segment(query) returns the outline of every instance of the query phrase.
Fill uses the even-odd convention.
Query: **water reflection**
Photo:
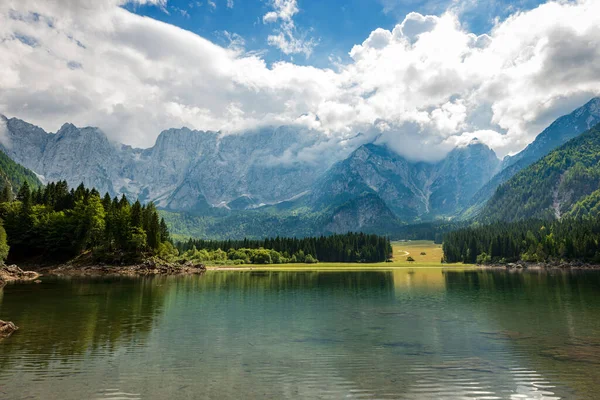
[[[133,279],[96,279],[80,280],[58,279],[45,279],[42,285],[33,284],[9,285],[4,290],[5,294],[0,299],[0,317],[17,321],[20,328],[19,334],[2,344],[3,357],[0,358],[0,369],[4,370],[11,367],[10,363],[30,355],[36,359],[31,366],[39,369],[48,368],[50,363],[59,362],[68,364],[85,353],[93,354],[114,351],[124,344],[135,340],[136,345],[142,345],[153,324],[154,318],[162,312],[164,299],[169,285],[160,285],[160,279],[147,278]],[[11,353],[18,353],[18,358],[11,357]]]
[[[526,358],[529,365],[539,371],[546,371],[546,377],[555,382],[539,381],[537,372],[514,372],[519,388],[526,387],[528,381],[541,391],[551,391],[562,386],[569,386],[568,397],[578,395],[582,398],[593,398],[600,388],[589,382],[600,382],[600,372],[594,366],[600,358],[600,324],[597,317],[600,313],[600,273],[596,271],[574,270],[529,270],[523,271],[478,270],[474,271],[445,271],[448,301],[455,307],[463,307],[468,298],[470,308],[481,318],[484,314],[492,329],[480,331],[492,341],[504,341],[514,354]]]
[[[351,397],[374,398],[570,398],[576,395],[584,397],[600,389],[600,376],[592,369],[596,354],[589,349],[600,348],[598,323],[600,275],[596,273],[551,273],[537,272],[512,274],[501,271],[456,271],[438,269],[350,272],[210,272],[200,276],[133,279],[47,280],[42,285],[10,285],[0,299],[0,317],[15,321],[23,329],[0,345],[0,397],[61,399],[98,398],[330,398]]]

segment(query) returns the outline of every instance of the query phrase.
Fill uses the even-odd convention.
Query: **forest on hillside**
[[[8,256],[11,261],[18,261],[36,258],[43,262],[65,261],[90,250],[95,260],[111,263],[134,262],[147,255],[158,254],[171,254],[177,251],[171,243],[168,229],[164,220],[160,220],[156,208],[152,203],[142,206],[138,200],[132,204],[125,196],[112,198],[107,193],[102,199],[96,190],[87,188],[83,184],[75,189],[70,189],[65,181],[40,186],[32,190],[25,180],[14,200],[4,198],[0,205],[0,217],[3,222],[2,236],[7,239],[1,255],[3,259]]]
[[[558,148],[537,162],[520,172],[507,182],[499,186],[495,194],[486,205],[478,219],[484,222],[525,220],[530,218],[549,219],[560,217],[580,217],[597,215],[600,208],[600,126],[596,126]]]
[[[26,182],[32,189],[42,185],[41,183],[36,175],[30,170],[15,162],[2,151],[0,149],[0,202],[5,202],[13,199],[18,189]]]
[[[445,261],[451,263],[459,262],[488,264],[493,263],[503,263],[519,261],[543,262],[550,261],[580,261],[600,263],[600,220],[596,218],[567,218],[560,220],[542,220],[538,219],[513,222],[499,222],[487,225],[474,225],[445,234],[443,248]]]

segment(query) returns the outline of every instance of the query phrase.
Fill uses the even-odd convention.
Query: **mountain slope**
[[[474,138],[469,145],[457,148],[450,152],[446,158],[436,165],[435,178],[430,189],[430,207],[436,215],[453,215],[466,206],[478,190],[488,182],[498,170],[500,162],[494,151]]]
[[[331,233],[345,233],[358,231],[368,233],[390,233],[395,231],[401,225],[394,214],[380,197],[373,193],[367,193],[352,199],[333,210],[332,214],[326,218],[323,231],[324,234]]]
[[[452,215],[465,206],[474,193],[496,172],[499,162],[494,152],[476,140],[467,146],[456,148],[439,163],[411,162],[392,151],[385,146],[370,144],[361,146],[346,159],[336,164],[315,183],[309,202],[313,209],[341,204],[365,194],[377,194],[396,215],[404,221],[411,221],[423,218],[433,218]]]
[[[600,187],[600,124],[599,124],[555,150],[540,160],[517,174],[499,188],[481,212],[480,219],[486,221],[511,221],[529,218],[560,218],[566,214],[572,215],[576,214],[580,216],[584,214],[583,210],[593,210],[597,205],[598,191]]]
[[[360,147],[356,150],[346,159],[336,164],[316,182],[311,193],[310,204],[314,210],[343,204],[364,194],[377,194],[395,214],[404,219],[412,219],[427,212],[425,195],[420,190],[425,184],[425,178],[428,172],[421,174],[421,170],[430,170],[433,166],[423,163],[413,165],[401,156],[393,152],[386,147],[373,144],[368,144]]]
[[[161,212],[167,222],[172,233],[178,237],[202,237],[218,239],[262,238],[272,236],[301,237],[360,231],[367,233],[375,233],[385,235],[391,235],[402,230],[404,226],[382,200],[375,194],[363,194],[340,205],[318,212],[305,212],[301,213],[283,209],[278,205],[255,209],[239,211],[215,208],[202,214],[196,214],[163,210]]]
[[[502,167],[504,169],[519,162],[523,168],[538,160],[556,148],[585,131],[600,123],[600,97],[597,97],[572,112],[557,119],[547,128],[537,136],[535,140],[519,153],[511,157],[507,157],[503,160]]]
[[[20,187],[26,182],[28,183],[30,187],[37,187],[41,185],[40,181],[34,173],[28,169],[18,164],[8,157],[4,152],[0,151],[0,192],[5,189],[3,188],[8,185],[13,195],[16,195]]]
[[[600,97],[596,97],[571,113],[559,118],[537,136],[535,140],[519,153],[512,157],[508,156],[503,160],[500,171],[487,182],[472,198],[463,218],[468,218],[477,214],[494,194],[498,187],[522,170],[543,157],[556,148],[585,131],[600,123]]]

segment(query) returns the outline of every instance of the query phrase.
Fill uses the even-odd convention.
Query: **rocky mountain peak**
[[[58,135],[67,135],[71,133],[77,133],[78,131],[77,127],[74,124],[70,123],[64,123],[61,127],[56,133]]]
[[[585,114],[590,114],[590,116],[600,116],[600,97],[596,97],[592,99],[587,103],[575,111],[574,114],[575,117],[579,117]]]

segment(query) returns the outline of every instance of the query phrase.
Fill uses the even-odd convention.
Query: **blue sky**
[[[525,11],[537,7],[543,1],[537,0],[468,0],[464,1],[450,0],[351,0],[345,1],[297,0],[298,12],[293,18],[299,36],[316,40],[317,44],[309,58],[302,54],[285,54],[267,43],[267,38],[277,26],[263,23],[263,16],[273,8],[270,0],[208,0],[169,0],[165,7],[130,3],[125,6],[129,11],[174,25],[198,34],[220,45],[226,46],[229,42],[225,31],[243,37],[246,51],[263,51],[265,60],[272,62],[281,60],[292,61],[297,64],[329,67],[332,58],[345,62],[349,61],[348,54],[353,45],[362,43],[375,28],[391,29],[403,20],[408,13],[415,12],[425,15],[440,15],[450,8],[459,14],[465,29],[477,34],[487,33],[493,26],[496,20],[502,21],[508,16],[518,11]]]
[[[352,0],[346,1],[272,0],[0,0],[0,113],[29,121],[53,133],[66,121],[79,126],[99,126],[112,140],[138,147],[150,147],[162,130],[183,126],[235,135],[267,126],[293,126],[330,144],[309,149],[299,160],[315,160],[330,154],[342,154],[352,145],[349,140],[362,133],[362,138],[383,140],[401,155],[428,160],[438,159],[455,146],[464,145],[476,137],[502,156],[521,150],[555,119],[600,95],[600,0],[517,0]]]

